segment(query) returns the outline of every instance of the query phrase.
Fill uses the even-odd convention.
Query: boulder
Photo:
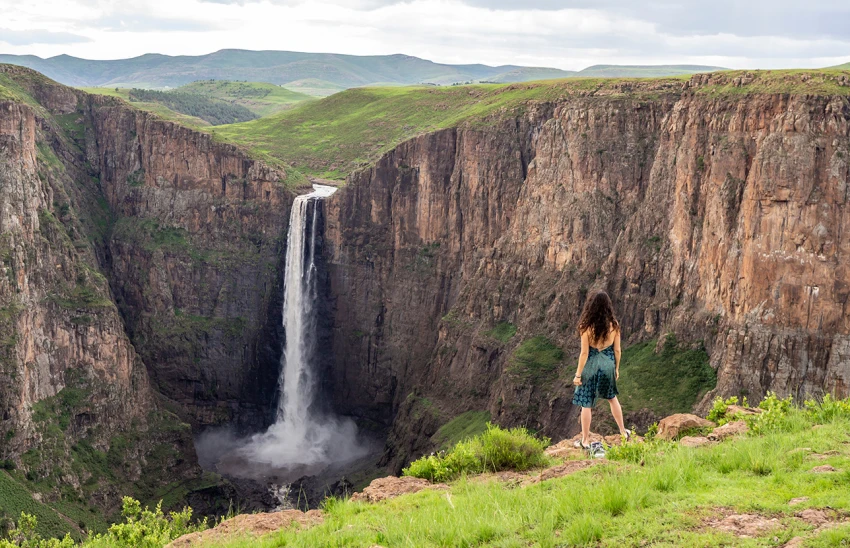
[[[664,440],[672,440],[678,437],[681,432],[694,428],[703,428],[717,426],[712,422],[692,414],[675,414],[660,420],[657,438]]]
[[[744,421],[735,421],[716,428],[708,435],[709,438],[716,441],[722,440],[732,436],[744,434],[750,430]]]
[[[728,418],[734,415],[756,415],[762,413],[762,410],[758,408],[746,407],[735,405],[729,405],[726,410],[725,414]]]

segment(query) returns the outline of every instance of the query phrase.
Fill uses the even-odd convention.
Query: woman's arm
[[[581,376],[589,354],[589,334],[587,330],[581,334],[581,350],[578,362],[577,372],[574,378],[574,385],[579,386],[581,385]]]
[[[621,357],[621,334],[619,328],[615,334],[614,345],[614,349],[616,372],[615,379],[619,380],[619,372]]]

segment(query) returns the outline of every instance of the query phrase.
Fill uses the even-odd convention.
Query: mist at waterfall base
[[[316,404],[317,381],[314,368],[316,363],[318,283],[316,261],[316,237],[319,230],[317,209],[319,201],[332,195],[337,188],[315,184],[313,193],[296,197],[292,206],[286,252],[282,322],[285,332],[285,347],[282,352],[279,385],[281,392],[275,422],[266,432],[247,437],[239,437],[227,428],[210,430],[200,435],[196,441],[196,448],[201,465],[235,477],[264,478],[292,481],[300,477],[316,475],[334,468],[341,468],[374,452],[375,443],[360,438],[354,421],[322,412]]]

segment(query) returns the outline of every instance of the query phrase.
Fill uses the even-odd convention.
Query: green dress
[[[576,388],[572,403],[584,407],[593,407],[599,397],[606,399],[612,399],[618,395],[616,383],[616,365],[613,344],[600,350],[590,346],[588,357],[581,376],[581,385]]]

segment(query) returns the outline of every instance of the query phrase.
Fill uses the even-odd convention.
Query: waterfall
[[[312,193],[296,197],[290,214],[285,265],[282,322],[285,332],[285,347],[282,353],[279,386],[281,392],[275,423],[263,434],[255,435],[241,451],[243,455],[252,461],[282,468],[321,465],[351,460],[366,453],[358,444],[356,427],[352,421],[325,415],[317,415],[313,405],[316,394],[315,361],[317,349],[317,313],[315,305],[318,298],[316,254],[316,238],[318,230],[318,202],[336,192],[336,187],[315,185]]]

